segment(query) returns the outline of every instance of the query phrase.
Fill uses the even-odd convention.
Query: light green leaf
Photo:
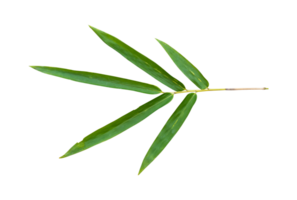
[[[159,155],[171,140],[178,131],[186,119],[196,101],[197,97],[198,96],[194,93],[189,93],[185,98],[172,115],[167,122],[153,143],[147,153],[142,163],[141,167],[139,171],[139,175],[158,155]]]
[[[157,40],[162,46],[177,66],[195,85],[201,89],[205,89],[208,88],[209,84],[209,83],[197,68],[192,64],[184,57],[178,52],[170,46],[164,42],[161,41],[157,39]]]
[[[159,81],[172,89],[176,91],[181,91],[185,89],[185,86],[180,82],[169,74],[162,68],[157,64],[148,58],[132,48],[115,37],[102,31],[91,26],[90,27],[102,40],[104,42],[109,46],[115,50],[128,60],[147,73]]]
[[[66,152],[61,158],[67,157],[85,150],[93,146],[110,139],[123,132],[146,118],[154,112],[168,103],[173,99],[173,94],[169,93],[165,93],[163,94],[132,111],[118,119],[92,133],[83,139],[81,142],[77,143]]]
[[[41,72],[52,75],[71,80],[84,83],[101,86],[112,88],[122,89],[135,91],[144,93],[149,94],[155,94],[162,93],[162,91],[156,86],[145,83],[140,82],[122,78],[106,75],[94,73],[89,72],[77,71],[66,69],[53,67],[41,66],[30,66],[33,68]]]

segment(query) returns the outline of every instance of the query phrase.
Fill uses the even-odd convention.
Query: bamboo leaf
[[[197,68],[192,64],[184,57],[178,52],[173,48],[164,42],[161,41],[157,39],[157,40],[162,46],[177,66],[195,85],[201,89],[205,89],[208,88],[209,84],[209,83]]]
[[[147,153],[142,163],[140,170],[139,169],[139,174],[159,155],[171,140],[178,131],[186,119],[190,112],[197,99],[197,95],[194,93],[189,93],[185,98],[172,115],[167,122],[153,143]]]
[[[172,89],[176,91],[181,91],[185,89],[185,86],[179,81],[166,72],[166,71],[153,61],[148,58],[132,48],[115,37],[102,31],[91,26],[90,27],[102,40],[105,43],[119,53],[128,60],[141,69],[159,81]]]
[[[112,138],[128,129],[146,118],[154,112],[168,103],[173,99],[173,94],[169,93],[165,93],[146,103],[135,110],[132,111],[116,120],[92,133],[83,139],[81,142],[77,143],[66,152],[61,158],[67,157],[85,150],[93,146]]]
[[[41,72],[52,75],[71,80],[84,83],[101,86],[112,88],[122,89],[135,91],[144,93],[149,94],[155,94],[162,93],[162,91],[156,86],[149,84],[131,80],[112,76],[94,73],[89,72],[77,71],[66,69],[53,67],[41,66],[30,66],[33,68]]]

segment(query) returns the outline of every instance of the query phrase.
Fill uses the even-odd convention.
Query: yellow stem
[[[268,88],[264,88],[266,87],[262,88],[231,88],[215,89],[209,89],[209,88],[202,90],[188,90],[180,91],[172,92],[175,94],[185,93],[196,92],[194,93],[200,92],[215,91],[228,91],[243,90],[268,90]]]

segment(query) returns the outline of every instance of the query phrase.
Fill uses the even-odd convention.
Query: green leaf
[[[89,72],[77,71],[66,69],[53,67],[41,66],[30,66],[33,68],[41,72],[52,75],[71,80],[84,83],[101,86],[112,88],[122,89],[135,91],[144,93],[149,94],[155,94],[162,93],[162,91],[156,86],[145,83],[135,81],[127,79],[112,76],[94,73]]]
[[[174,90],[177,91],[181,91],[185,89],[185,86],[180,82],[169,74],[162,68],[157,64],[148,58],[132,48],[115,37],[104,32],[91,26],[90,27],[102,40],[105,43],[119,53],[128,60],[147,73],[157,80]]]
[[[145,104],[114,121],[107,125],[97,130],[84,138],[81,142],[77,143],[66,152],[61,158],[67,157],[85,150],[93,146],[110,139],[123,132],[146,118],[154,112],[168,103],[173,99],[173,94],[169,93],[165,93],[150,101]]]
[[[185,98],[172,115],[167,122],[153,143],[147,153],[142,163],[140,170],[139,169],[139,174],[159,155],[171,140],[178,131],[186,119],[190,112],[197,99],[197,95],[194,93],[189,93]]]
[[[170,46],[164,42],[161,41],[157,39],[157,40],[162,46],[177,66],[195,85],[201,89],[205,89],[208,88],[209,84],[208,82],[198,69],[192,64],[184,57],[178,52]]]

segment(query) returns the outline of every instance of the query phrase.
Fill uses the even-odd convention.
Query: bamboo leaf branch
[[[199,70],[183,56],[180,53],[164,42],[158,40],[167,53],[176,65],[186,77],[190,79],[199,89],[189,90],[179,81],[168,73],[157,64],[148,58],[126,44],[113,36],[100,30],[90,26],[100,39],[109,46],[135,65],[165,85],[174,90],[174,92],[163,92],[157,86],[141,82],[113,76],[95,73],[91,72],[79,71],[54,67],[42,66],[30,66],[36,70],[51,75],[78,82],[112,88],[128,90],[149,94],[158,94],[163,93],[154,99],[146,103],[134,110],[88,135],[81,141],[75,144],[60,158],[64,158],[83,151],[112,138],[116,136],[142,121],[156,111],[170,102],[173,98],[175,94],[189,93],[171,116],[151,146],[143,160],[142,164],[139,171],[139,174],[154,161],[157,156],[161,153],[178,131],[186,119],[197,99],[197,93],[215,91],[229,91],[252,90],[269,90],[265,87],[261,88],[228,88],[212,89],[208,88],[209,83]]]

